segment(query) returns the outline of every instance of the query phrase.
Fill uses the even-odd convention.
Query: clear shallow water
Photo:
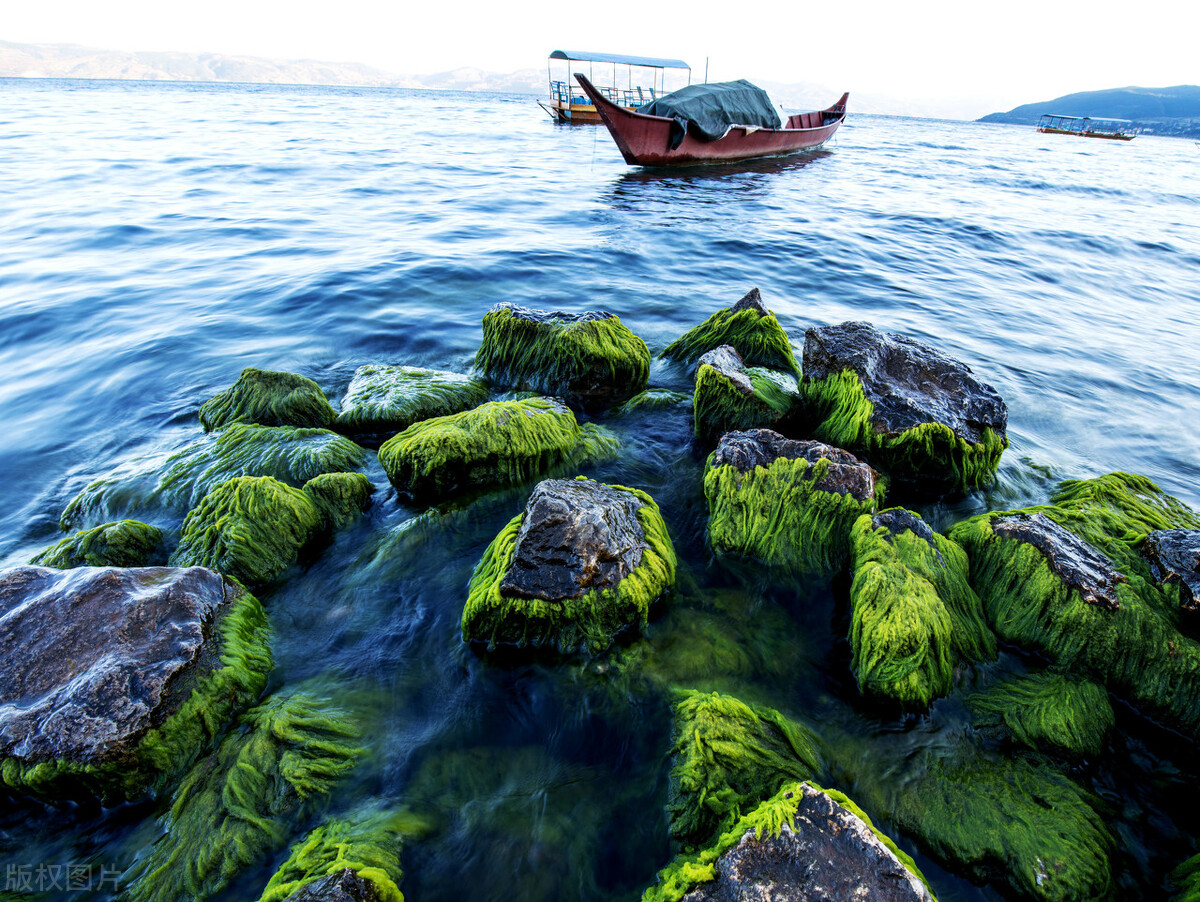
[[[486,309],[501,299],[545,308],[614,310],[654,351],[755,285],[800,347],[805,327],[859,318],[922,339],[965,361],[1009,403],[1011,446],[991,494],[924,510],[939,526],[982,508],[1042,500],[1056,480],[1122,470],[1142,473],[1194,506],[1200,506],[1200,420],[1197,416],[1200,194],[1193,143],[1144,136],[1127,145],[1040,135],[1026,128],[853,116],[826,151],[779,160],[665,173],[627,168],[603,130],[554,126],[529,98],[345,89],[0,80],[0,564],[20,564],[56,538],[59,511],[83,485],[141,456],[168,454],[198,437],[197,407],[249,365],[312,376],[336,404],[357,365],[390,361],[467,371]],[[435,806],[443,828],[405,853],[409,898],[634,899],[669,857],[664,815],[670,718],[663,686],[615,681],[598,665],[489,665],[461,646],[457,629],[466,582],[484,546],[525,500],[521,490],[494,496],[426,537],[374,463],[375,507],[316,560],[262,594],[275,630],[276,687],[318,677],[361,699],[373,755],[334,808],[373,797]],[[905,750],[958,717],[947,702],[918,730],[861,709],[848,671],[839,587],[769,584],[710,565],[702,549],[705,514],[686,417],[654,416],[619,426],[626,453],[588,475],[648,489],[662,505],[681,557],[681,596],[654,622],[642,670],[655,673],[692,617],[724,618],[743,661],[735,673],[695,673],[694,685],[725,690]],[[1165,870],[1187,854],[1196,831],[1194,780],[1167,741],[1129,716],[1133,729],[1084,780],[1114,804],[1123,848],[1118,875],[1126,898],[1160,898]],[[103,813],[49,812],[18,802],[0,821],[0,861],[128,863],[157,830],[153,803]],[[1003,897],[940,868],[902,836],[944,901]],[[236,880],[227,898],[256,898],[283,852]],[[429,789],[444,766],[479,778],[461,800]],[[656,363],[651,384],[687,389],[683,374]]]

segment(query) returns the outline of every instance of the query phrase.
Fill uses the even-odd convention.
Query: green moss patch
[[[199,418],[207,432],[235,423],[253,423],[267,426],[330,427],[337,417],[319,386],[312,380],[292,373],[246,368],[231,387],[219,393],[200,407]]]
[[[982,603],[968,583],[968,561],[962,548],[931,529],[912,513],[894,508],[874,517],[860,516],[851,530],[854,577],[850,592],[852,666],[862,693],[896,701],[902,705],[922,708],[951,690],[955,667],[961,663],[995,659],[997,653],[995,636],[985,622]]]
[[[322,528],[326,531],[333,531],[341,528],[354,520],[369,507],[374,489],[369,479],[361,473],[342,473],[325,474],[315,477],[304,484],[303,489],[312,499],[322,515]]]
[[[342,403],[335,425],[339,431],[358,436],[392,436],[416,422],[433,417],[450,415],[483,404],[488,398],[488,387],[480,380],[454,373],[409,366],[387,365],[368,365],[357,368]]]
[[[762,427],[781,428],[795,415],[799,402],[798,386],[794,378],[786,373],[751,367],[742,372],[751,389],[748,394],[744,389],[745,383],[739,384],[717,369],[702,362],[696,374],[693,404],[694,434],[704,442],[714,442],[726,432]]]
[[[81,566],[102,567],[144,567],[162,543],[162,529],[134,520],[127,519],[98,526],[63,539],[31,560],[32,564],[59,569],[69,569]]]
[[[1033,749],[1076,757],[1099,755],[1104,750],[1106,738],[1115,725],[1115,715],[1106,690],[1096,683],[1074,679],[1058,673],[1046,672],[1010,680],[969,696],[966,701],[975,718],[975,726],[982,730],[1001,733],[1015,742]]]
[[[705,353],[723,345],[733,346],[749,367],[761,367],[788,372],[799,378],[800,372],[790,340],[773,313],[761,306],[758,290],[754,289],[734,307],[720,310],[673,342],[664,349],[660,356],[689,364],[695,363]]]

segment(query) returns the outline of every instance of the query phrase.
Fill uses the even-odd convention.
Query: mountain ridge
[[[1042,115],[1051,114],[1135,120],[1143,133],[1185,137],[1200,137],[1200,85],[1177,85],[1172,87],[1152,88],[1130,86],[1069,94],[1054,99],[1021,105],[1006,112],[992,113],[980,118],[978,122],[1036,125]]]

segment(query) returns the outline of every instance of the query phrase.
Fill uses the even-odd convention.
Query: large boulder
[[[163,539],[162,529],[134,520],[127,520],[103,524],[65,538],[33,558],[30,564],[58,569],[68,569],[81,566],[102,567],[144,567],[161,544]]]
[[[884,493],[877,472],[848,452],[819,442],[791,440],[767,428],[726,433],[708,459],[704,476],[704,491],[709,511],[709,542],[716,553],[742,556],[799,572],[829,573],[848,561],[850,528],[860,515],[874,512]]]
[[[522,513],[513,519],[488,547],[472,578],[462,618],[463,640],[518,646],[551,646],[567,652],[583,646],[594,652],[603,651],[624,628],[646,624],[651,604],[674,584],[676,557],[657,504],[643,491],[581,479],[539,482]]]
[[[852,528],[851,539],[854,578],[850,589],[852,666],[860,689],[865,695],[891,700],[905,707],[924,708],[951,690],[956,668],[965,663],[995,659],[997,652],[995,636],[985,622],[981,601],[969,585],[967,556],[959,546],[937,533],[911,511],[895,508],[859,518]]]
[[[1163,583],[1177,585],[1180,598],[1180,608],[1189,614],[1200,614],[1200,529],[1169,529],[1152,531],[1147,535],[1141,551],[1150,564],[1153,575]]]
[[[695,378],[693,406],[694,429],[697,438],[706,443],[714,443],[726,432],[759,428],[785,429],[799,408],[800,395],[796,378],[789,373],[754,367],[747,368],[737,351],[729,344],[701,355]]]
[[[817,438],[860,454],[900,484],[964,491],[990,483],[1007,444],[1007,406],[993,388],[976,380],[968,366],[924,344],[897,334],[880,332],[868,323],[851,322],[807,330],[803,358],[803,390]]]
[[[0,571],[0,780],[9,787],[50,798],[88,793],[115,800],[159,789],[191,764],[238,713],[260,695],[271,667],[266,618],[257,600],[237,584],[205,568],[79,568],[61,571],[33,566]]]
[[[483,339],[474,364],[487,380],[497,387],[532,391],[561,398],[572,406],[592,409],[619,404],[647,388],[651,355],[645,343],[624,326],[616,315],[602,311],[575,313],[535,310],[503,302],[492,307],[483,319]]]
[[[555,399],[535,397],[517,401],[489,402],[471,410],[444,417],[431,418],[414,424],[388,441],[379,450],[379,460],[396,490],[418,501],[436,501],[455,493],[470,489],[478,490],[523,483],[539,478],[554,468],[571,467],[612,456],[619,444],[611,432],[593,424],[579,424],[571,410]]]
[[[758,288],[753,288],[733,306],[720,310],[673,342],[664,349],[660,356],[689,364],[695,363],[706,353],[724,345],[732,346],[747,366],[758,367],[787,372],[798,378],[800,371],[788,337],[773,313],[764,306]]]
[[[236,423],[250,423],[268,426],[285,426],[329,428],[337,417],[320,387],[311,379],[292,373],[246,368],[231,387],[219,393],[200,407],[199,417],[206,432]]]
[[[357,368],[349,385],[336,421],[336,428],[342,432],[373,444],[387,439],[416,422],[436,416],[445,416],[469,409],[485,402],[488,397],[487,385],[480,380],[456,373],[409,366],[391,365],[367,365]]]

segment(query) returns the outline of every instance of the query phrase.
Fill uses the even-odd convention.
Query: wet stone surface
[[[1181,594],[1181,608],[1190,613],[1200,613],[1200,530],[1171,529],[1153,531],[1148,534],[1142,550],[1143,554],[1150,563],[1154,576],[1162,582],[1179,581]]]
[[[590,591],[613,588],[636,568],[646,547],[644,531],[636,515],[644,503],[632,494],[592,480],[544,480],[535,489],[526,506],[523,523],[518,534],[513,561],[501,585],[501,594],[549,601],[580,597]]]
[[[285,902],[375,902],[379,897],[376,891],[374,884],[358,875],[353,869],[345,868],[302,887],[286,897]]]
[[[748,396],[754,394],[754,387],[749,377],[745,372],[744,360],[732,345],[724,345],[702,355],[699,359],[697,367],[704,365],[710,366],[727,379],[741,392]]]
[[[590,322],[615,318],[615,314],[605,311],[588,311],[577,313],[572,313],[557,311],[548,311],[520,306],[509,302],[500,302],[490,307],[490,312],[509,311],[514,317],[536,323],[555,324],[570,324]]]
[[[685,902],[842,902],[846,900],[870,900],[874,902],[933,902],[927,889],[872,832],[864,821],[823,793],[805,784],[794,820],[795,830],[785,824],[777,838],[766,834],[759,840],[751,829],[716,861],[716,880],[698,885],[684,897]]]
[[[789,439],[770,429],[755,429],[726,433],[721,439],[711,461],[711,467],[730,465],[742,472],[748,472],[759,466],[767,467],[777,459],[805,459],[814,464],[823,459],[830,461],[828,469],[822,478],[816,483],[816,487],[824,491],[850,495],[860,502],[873,498],[878,475],[871,467],[847,451],[820,442]]]
[[[30,762],[55,759],[94,764],[131,751],[147,730],[160,724],[182,704],[184,693],[173,690],[180,682],[212,669],[216,660],[212,621],[220,608],[241,590],[213,571],[201,568],[80,568],[63,571],[29,566],[0,571],[0,755]]]
[[[735,314],[747,310],[754,310],[762,317],[769,315],[769,312],[762,302],[759,289],[755,286],[735,304],[731,307],[731,312]]]
[[[1018,514],[996,519],[992,524],[994,534],[999,537],[1017,540],[1031,545],[1044,554],[1052,570],[1068,587],[1078,590],[1084,602],[1112,611],[1118,610],[1120,605],[1116,587],[1118,583],[1127,581],[1125,576],[1117,571],[1106,556],[1071,532],[1042,514]]]
[[[821,380],[849,369],[857,373],[867,399],[874,407],[871,420],[877,433],[895,435],[925,423],[942,423],[967,442],[979,443],[988,427],[1002,440],[1006,435],[1007,406],[992,387],[977,380],[968,366],[924,344],[898,334],[881,332],[868,323],[851,322],[807,330],[803,358],[803,371],[807,379]]]

